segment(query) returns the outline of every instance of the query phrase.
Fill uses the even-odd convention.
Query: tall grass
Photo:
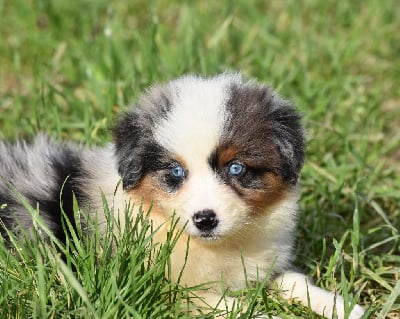
[[[400,184],[398,163],[400,158],[400,92],[397,87],[400,82],[400,6],[396,0],[336,1],[305,0],[301,1],[178,1],[154,0],[146,1],[67,0],[3,1],[0,5],[0,139],[31,138],[41,130],[58,139],[74,140],[89,145],[106,143],[111,139],[109,129],[117,113],[135,100],[148,85],[187,73],[213,74],[225,70],[239,70],[247,75],[269,83],[296,104],[304,115],[308,141],[307,160],[302,176],[302,213],[297,233],[297,265],[324,287],[338,290],[349,300],[357,300],[367,308],[371,317],[398,318],[400,310],[400,243]],[[0,310],[3,317],[15,318],[38,317],[170,317],[186,316],[180,310],[194,294],[193,290],[171,285],[160,270],[168,258],[167,248],[152,250],[144,243],[150,239],[132,231],[124,233],[114,258],[106,250],[111,238],[97,235],[83,243],[74,242],[64,261],[57,256],[58,247],[49,248],[41,241],[27,248],[15,248],[13,255],[0,244]],[[308,310],[281,300],[273,293],[255,287],[240,293],[255,303],[253,309],[286,316],[315,317]],[[142,257],[151,253],[159,262],[149,265]]]

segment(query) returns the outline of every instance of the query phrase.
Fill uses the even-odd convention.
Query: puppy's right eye
[[[165,167],[164,173],[162,176],[162,180],[168,192],[175,192],[184,184],[187,177],[187,171],[183,166],[178,163],[174,162],[176,163],[171,163],[166,169]]]
[[[185,171],[183,167],[179,165],[173,166],[170,170],[171,175],[177,178],[184,178],[185,176]]]

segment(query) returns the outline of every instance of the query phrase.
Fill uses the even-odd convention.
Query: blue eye
[[[229,174],[233,176],[237,176],[241,175],[244,171],[245,170],[245,166],[239,163],[235,162],[234,162],[229,165],[229,171],[228,169]]]
[[[183,167],[179,165],[175,165],[177,166],[172,167],[170,171],[173,176],[177,178],[181,178],[185,177],[185,171]]]

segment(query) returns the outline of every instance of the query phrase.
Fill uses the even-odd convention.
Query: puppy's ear
[[[290,102],[281,98],[270,87],[263,85],[258,85],[253,82],[247,82],[239,85],[234,83],[231,87],[230,96],[227,103],[227,107],[231,114],[240,114],[240,116],[230,117],[227,127],[228,134],[233,143],[241,143],[242,149],[248,149],[252,148],[253,153],[264,154],[260,157],[263,161],[268,160],[263,164],[282,177],[283,181],[287,182],[293,185],[297,183],[300,171],[304,161],[305,146],[304,135],[300,116]]]
[[[286,100],[284,100],[277,96],[273,96],[271,100],[272,106],[269,111],[268,116],[271,120],[271,128],[274,135],[274,141],[283,160],[283,164],[281,170],[281,174],[283,178],[293,184],[297,183],[301,169],[303,165],[305,156],[305,135],[301,120],[301,116],[292,104]]]
[[[140,113],[133,111],[124,113],[113,127],[113,134],[115,146],[115,152],[118,162],[118,172],[122,178],[123,184],[123,188],[126,190],[135,187],[143,175],[143,141],[148,133],[146,129],[145,122]]]

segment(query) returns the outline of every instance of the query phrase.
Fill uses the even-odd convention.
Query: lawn
[[[307,158],[302,175],[301,215],[297,235],[297,267],[310,275],[319,286],[340,291],[347,300],[356,300],[369,310],[365,317],[400,318],[400,165],[400,3],[396,0],[334,1],[306,0],[262,1],[254,0],[193,1],[41,0],[0,0],[0,139],[30,138],[43,131],[58,140],[72,140],[88,145],[104,144],[110,141],[110,128],[116,115],[132,103],[151,83],[164,81],[186,73],[213,74],[226,70],[235,70],[269,84],[299,107],[307,130]],[[67,257],[64,263],[56,254],[57,242],[50,250],[39,240],[36,246],[22,248],[12,257],[0,242],[0,318],[163,318],[186,317],[181,308],[188,304],[197,288],[184,288],[170,283],[164,277],[164,267],[168,265],[168,253],[173,246],[174,237],[163,247],[156,246],[135,223],[146,223],[145,213],[141,220],[132,222],[131,231],[125,232],[113,256],[108,253],[112,237],[95,234],[83,243],[73,239],[65,250]],[[312,313],[296,304],[290,304],[258,286],[238,293],[248,299],[257,310],[287,318],[317,318]],[[146,262],[148,254],[154,255],[155,265]]]

